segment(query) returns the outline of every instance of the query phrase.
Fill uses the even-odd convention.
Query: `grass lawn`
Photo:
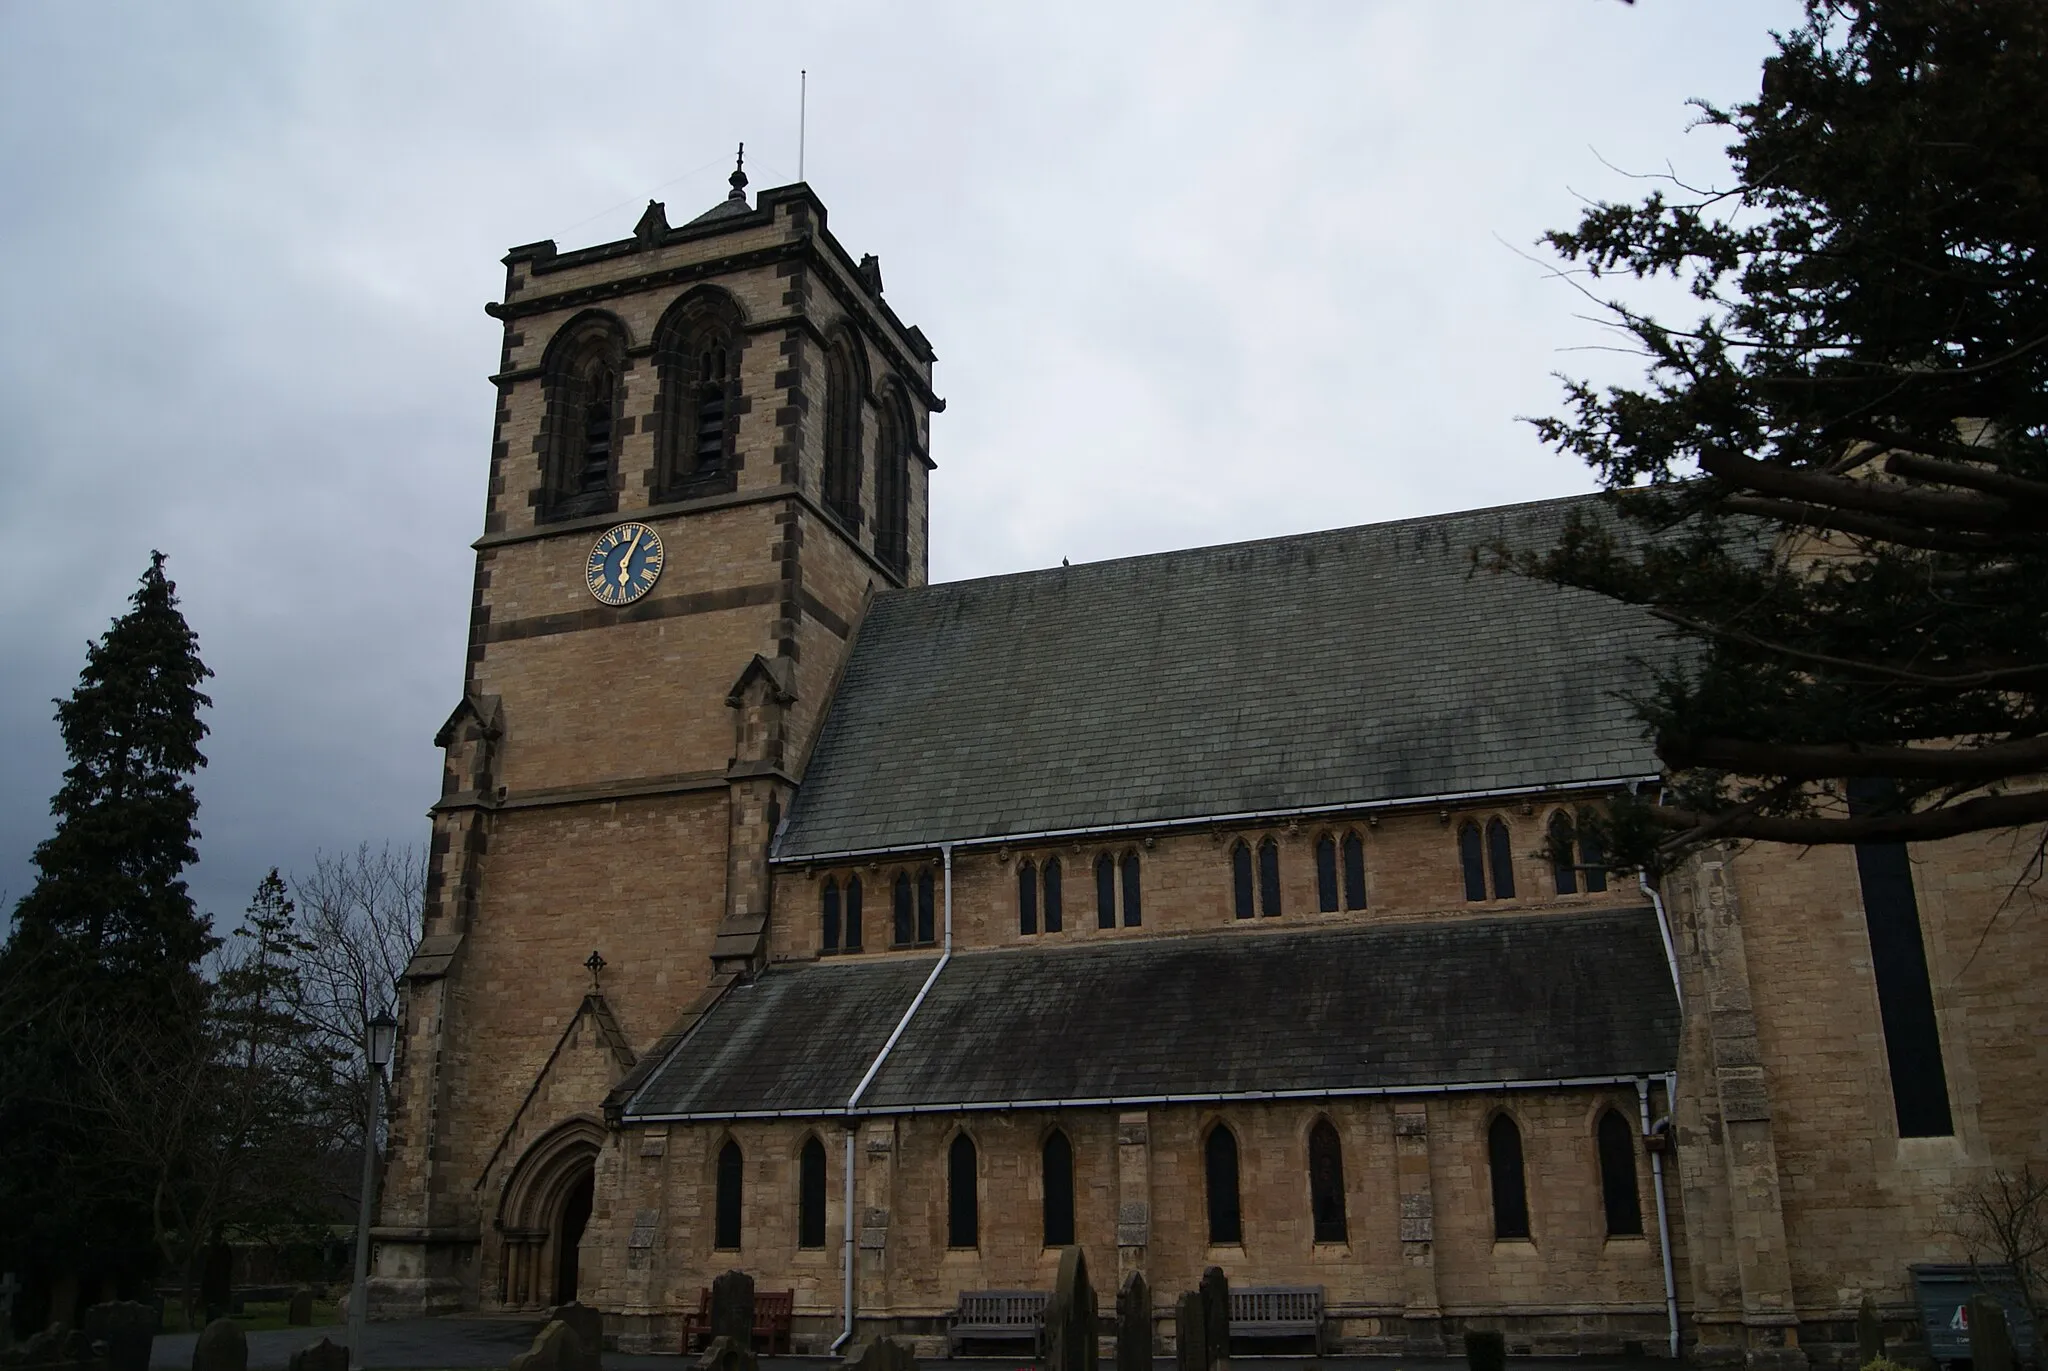
[[[271,1331],[290,1327],[287,1301],[247,1303],[244,1313],[232,1316],[233,1322],[245,1332]],[[199,1315],[200,1322],[194,1326],[186,1323],[182,1307],[174,1299],[165,1306],[163,1333],[193,1332],[204,1326],[203,1314]],[[315,1300],[312,1306],[312,1328],[338,1326],[341,1321],[334,1303]]]

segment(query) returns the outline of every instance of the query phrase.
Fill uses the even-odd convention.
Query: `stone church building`
[[[671,1348],[713,1275],[733,1267],[793,1296],[797,1351],[884,1331],[936,1335],[963,1290],[1050,1289],[1061,1245],[1081,1244],[1103,1287],[1143,1270],[1168,1342],[1171,1298],[1216,1264],[1237,1284],[1321,1286],[1330,1348],[1424,1354],[1498,1327],[1513,1351],[1667,1351],[1792,1367],[1842,1341],[1864,1295],[1911,1324],[1910,1263],[1964,1260],[1956,1196],[1992,1169],[2048,1162],[2048,1040],[2037,1019],[2048,961],[2031,891],[2007,899],[2030,845],[2005,834],[1918,848],[1716,850],[1653,889],[1545,855],[1613,795],[1659,783],[1659,765],[1621,698],[1665,643],[1641,614],[1603,600],[1471,569],[1476,544],[1546,540],[1580,501],[1558,500],[937,585],[926,581],[934,349],[886,303],[878,261],[846,252],[807,185],[747,194],[739,172],[727,201],[677,227],[652,203],[630,238],[566,253],[543,241],[507,255],[495,421],[463,688],[444,728],[423,943],[408,970],[371,1296],[379,1314],[595,1303],[625,1348]]]

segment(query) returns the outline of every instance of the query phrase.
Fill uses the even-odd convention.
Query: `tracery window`
[[[1601,1114],[1597,1130],[1597,1147],[1608,1236],[1642,1235],[1644,1229],[1635,1169],[1636,1133],[1617,1109],[1609,1108]]]
[[[1239,1190],[1238,1146],[1234,1134],[1227,1126],[1219,1122],[1211,1128],[1204,1144],[1205,1178],[1209,1245],[1238,1245],[1243,1239]]]
[[[1347,1228],[1341,1142],[1334,1127],[1327,1118],[1321,1118],[1312,1128],[1309,1137],[1309,1165],[1314,1241],[1320,1243],[1342,1243],[1347,1241]]]
[[[1260,842],[1258,852],[1260,914],[1268,918],[1282,914],[1281,888],[1279,865],[1279,848],[1274,839],[1267,837]]]
[[[1067,1246],[1075,1243],[1075,1220],[1074,1167],[1071,1143],[1063,1131],[1055,1129],[1047,1138],[1042,1149],[1043,1245],[1047,1247]]]
[[[978,1246],[978,1193],[977,1150],[971,1138],[963,1131],[955,1136],[948,1153],[948,1246],[955,1248],[973,1248]]]
[[[743,1175],[742,1152],[736,1140],[728,1138],[720,1150],[716,1162],[714,1221],[714,1246],[720,1249],[738,1249],[741,1245],[741,1191]]]
[[[1526,1239],[1530,1234],[1521,1134],[1513,1119],[1504,1112],[1495,1116],[1488,1128],[1488,1149],[1495,1239]]]
[[[826,1155],[822,1142],[814,1135],[807,1138],[802,1147],[799,1160],[798,1243],[799,1248],[817,1249],[825,1247],[826,1227]]]

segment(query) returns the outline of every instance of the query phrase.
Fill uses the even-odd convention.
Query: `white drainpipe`
[[[854,1169],[856,1152],[855,1142],[858,1120],[854,1113],[860,1099],[877,1074],[950,959],[953,945],[952,843],[940,844],[943,869],[943,953],[845,1105],[847,1128],[845,1150],[843,1293],[844,1323],[842,1331],[828,1349],[835,1356],[852,1338],[855,1330],[855,1278],[856,1242]]]
[[[1678,1357],[1680,1340],[1679,1316],[1661,1150],[1650,1152],[1668,1325],[1668,1354],[1674,1360]],[[1646,1139],[1650,1136],[1649,1079],[1641,1078],[1636,1082],[1641,1132]],[[1675,1103],[1671,1091],[1672,1076],[1667,1076],[1667,1106]]]

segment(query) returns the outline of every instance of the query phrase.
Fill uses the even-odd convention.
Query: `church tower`
[[[608,1098],[731,979],[759,968],[768,953],[769,841],[798,781],[846,651],[874,591],[925,583],[933,350],[884,300],[877,258],[853,259],[828,231],[825,207],[803,183],[766,190],[750,205],[741,169],[726,200],[677,228],[652,201],[629,238],[565,253],[548,240],[509,252],[503,299],[485,308],[504,325],[489,475],[461,697],[435,740],[446,751],[442,793],[434,805],[424,941],[405,975],[388,1168],[382,1189],[370,1301],[379,1315],[556,1303],[577,1293],[577,1241],[591,1214]]]

